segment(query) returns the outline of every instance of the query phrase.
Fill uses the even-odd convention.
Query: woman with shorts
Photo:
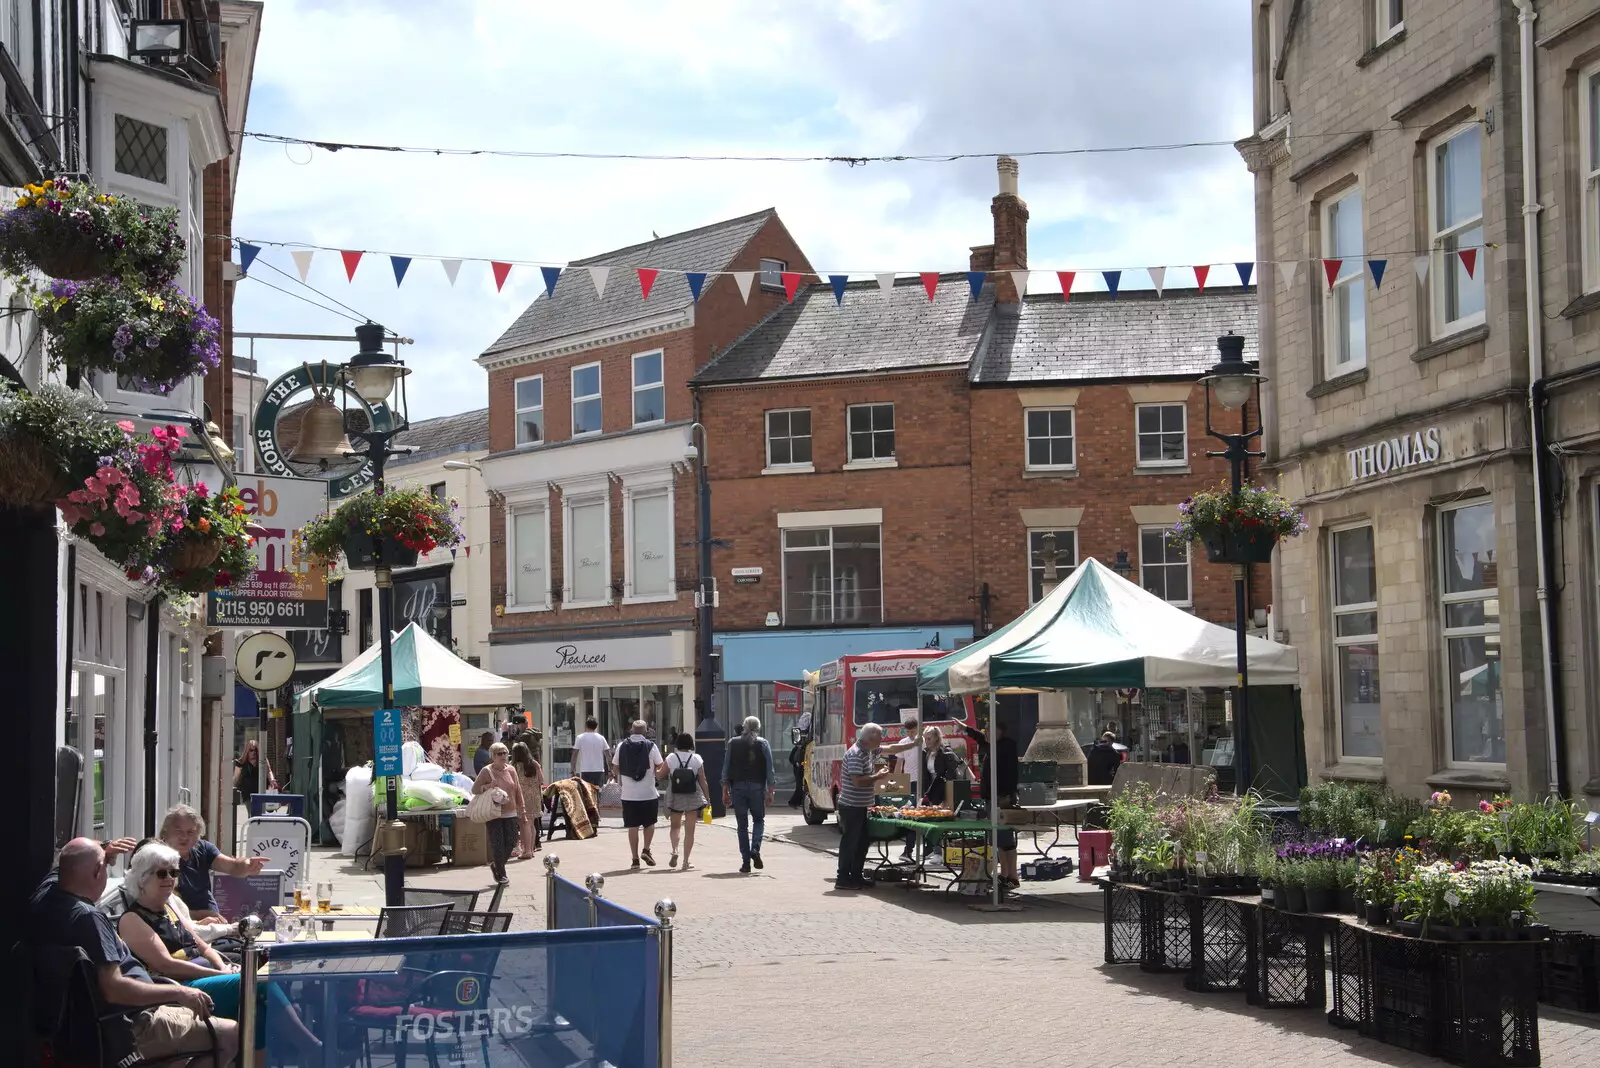
[[[691,870],[690,855],[692,851],[697,824],[707,803],[708,789],[704,773],[704,759],[694,751],[694,739],[689,733],[679,733],[674,740],[673,750],[665,759],[667,789],[666,798],[670,821],[669,836],[671,853],[669,869],[678,864],[680,828],[683,836],[682,871]]]

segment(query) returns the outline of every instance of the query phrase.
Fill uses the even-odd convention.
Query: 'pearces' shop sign
[[[1346,452],[1350,481],[1355,482],[1401,471],[1413,467],[1437,462],[1441,455],[1440,431],[1436,426],[1351,449]]]

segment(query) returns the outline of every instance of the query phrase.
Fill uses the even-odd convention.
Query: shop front
[[[613,744],[628,733],[634,720],[644,720],[651,738],[665,745],[676,734],[694,727],[684,716],[694,702],[694,634],[688,629],[623,637],[578,637],[540,642],[493,644],[490,651],[493,672],[520,681],[529,724],[544,734],[544,753],[540,756],[549,780],[571,776],[573,741],[589,717],[597,720],[600,732]]]

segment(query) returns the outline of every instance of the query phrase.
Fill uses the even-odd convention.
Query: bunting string
[[[1069,301],[1081,278],[1097,277],[1113,301],[1117,299],[1129,271],[1143,271],[1158,298],[1164,295],[1171,270],[1190,273],[1195,291],[1203,291],[1213,279],[1213,267],[1231,268],[1240,286],[1250,286],[1259,268],[1273,268],[1280,289],[1293,288],[1304,264],[1315,277],[1317,267],[1328,290],[1349,282],[1351,270],[1362,264],[1374,290],[1381,290],[1390,260],[1410,255],[1418,283],[1424,283],[1435,259],[1453,259],[1469,278],[1476,278],[1485,254],[1501,246],[1490,243],[1445,250],[1413,250],[1359,258],[1326,258],[1113,268],[1034,269],[999,272],[881,271],[782,271],[778,279],[788,301],[792,302],[808,279],[828,285],[838,306],[844,302],[851,279],[875,279],[882,295],[891,293],[900,277],[916,277],[931,303],[948,274],[964,274],[972,300],[978,299],[991,274],[1007,274],[1019,297],[1027,294],[1033,277],[1055,275],[1063,301]],[[497,292],[502,292],[515,267],[537,267],[546,298],[553,298],[564,277],[577,271],[587,274],[596,300],[603,298],[613,270],[635,275],[641,299],[648,301],[662,273],[683,275],[694,302],[699,302],[708,281],[721,276],[734,277],[744,303],[748,303],[758,271],[692,270],[636,265],[570,265],[547,261],[406,254],[337,248],[293,242],[238,239],[240,272],[246,275],[257,262],[281,274],[288,274],[261,257],[265,248],[286,249],[303,284],[317,253],[338,253],[347,281],[352,283],[365,256],[387,257],[397,286],[401,287],[418,259],[439,262],[451,287],[455,285],[463,262],[488,263]],[[1218,284],[1232,284],[1232,279],[1217,278]]]

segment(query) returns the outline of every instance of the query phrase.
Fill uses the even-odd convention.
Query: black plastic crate
[[[1241,990],[1245,988],[1248,972],[1247,963],[1248,921],[1255,908],[1238,901],[1185,894],[1184,898],[1189,910],[1189,926],[1191,939],[1189,972],[1184,985],[1192,990],[1204,992]]]
[[[1332,979],[1331,1004],[1327,1016],[1330,1025],[1349,1029],[1363,1029],[1369,1025],[1371,1012],[1369,957],[1370,930],[1348,923],[1340,922],[1333,925],[1329,937]]]
[[[1189,910],[1183,897],[1173,892],[1146,890],[1141,893],[1141,969],[1152,972],[1184,972],[1190,969],[1192,944]]]
[[[1325,964],[1324,923],[1318,918],[1284,913],[1268,905],[1249,909],[1245,991],[1250,1004],[1268,1007],[1323,1007],[1326,999],[1324,977]]]
[[[1131,887],[1114,884],[1105,884],[1103,892],[1103,916],[1105,939],[1105,964],[1137,964],[1141,962],[1143,946],[1141,893]]]
[[[1550,931],[1548,941],[1539,944],[1541,948],[1539,1000],[1554,1007],[1583,1012],[1600,1012],[1600,938],[1583,932],[1567,931]]]
[[[1533,942],[1444,944],[1437,952],[1439,989],[1438,1006],[1438,1055],[1450,1061],[1474,1068],[1481,1066],[1536,1066],[1540,1063],[1537,1008],[1540,944]]]
[[[1433,943],[1405,937],[1371,934],[1368,940],[1366,957],[1369,995],[1367,1024],[1362,1033],[1385,1043],[1427,1054],[1436,1054],[1439,1008],[1436,1003],[1437,969],[1437,949],[1443,943]]]

